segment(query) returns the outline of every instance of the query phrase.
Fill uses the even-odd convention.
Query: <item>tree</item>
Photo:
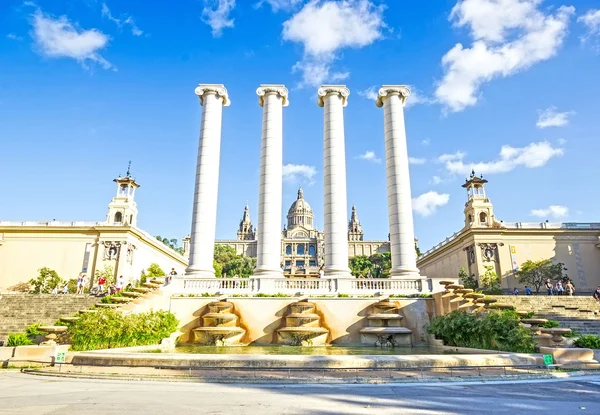
[[[485,266],[486,271],[479,277],[479,281],[480,281],[483,289],[488,292],[493,294],[500,292],[500,280],[498,276],[494,270],[494,266]]]
[[[158,235],[157,234],[156,239],[161,242],[165,245],[179,253],[183,255],[183,247],[178,246],[178,240],[174,238],[171,239]]]
[[[225,273],[227,277],[232,277],[236,276],[245,278],[252,275],[256,266],[256,259],[241,255],[237,255],[235,251],[231,246],[221,245],[215,245],[213,261],[213,266],[215,270],[215,274],[218,278]]]
[[[464,268],[465,267],[461,267],[458,274],[460,284],[462,284],[465,288],[474,290],[478,288],[478,282],[474,275],[469,276]]]
[[[367,256],[357,256],[352,258],[351,258],[349,262],[349,266],[351,270],[351,274],[355,276],[361,275],[366,276],[370,272],[372,272],[374,265]]]
[[[415,237],[415,244],[414,242],[415,248],[415,253],[417,258],[419,258],[422,254],[419,247],[418,246],[417,240]]]
[[[32,292],[37,294],[46,293],[51,293],[54,288],[58,288],[63,282],[62,280],[55,270],[53,270],[47,267],[44,267],[38,270],[39,274],[38,277],[30,280],[29,283],[33,289],[32,288]]]
[[[388,278],[390,273],[391,267],[391,252],[386,252],[382,254],[378,253],[373,255],[368,258],[373,263],[373,267],[372,274],[377,278]]]
[[[528,260],[521,265],[520,269],[517,273],[517,277],[520,283],[524,285],[533,286],[538,294],[540,290],[548,278],[552,281],[564,280],[568,278],[564,273],[565,269],[563,263],[554,263],[548,259],[536,261]]]
[[[150,278],[158,277],[162,277],[166,275],[165,271],[156,263],[152,263],[147,269],[147,273],[145,275]]]

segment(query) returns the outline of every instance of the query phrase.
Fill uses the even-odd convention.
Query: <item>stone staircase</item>
[[[79,310],[87,309],[99,302],[98,298],[86,295],[57,295],[43,294],[39,295],[31,294],[0,294],[0,340],[6,340],[9,333],[18,332],[23,332],[27,326],[36,323],[53,324],[62,316],[67,316],[76,314]]]
[[[499,303],[512,305],[519,311],[534,312],[536,318],[552,319],[560,322],[561,327],[565,327],[578,330],[583,334],[600,334],[600,305],[590,296],[550,296],[538,295],[526,296],[522,295],[514,296],[507,295],[505,296],[492,296],[497,299]]]

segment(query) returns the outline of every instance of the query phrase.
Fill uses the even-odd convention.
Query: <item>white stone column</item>
[[[213,261],[216,226],[220,152],[222,116],[222,107],[230,105],[226,88],[221,84],[201,84],[194,90],[203,108],[198,153],[190,246],[189,264],[185,274],[196,277],[214,277]]]
[[[325,254],[324,271],[326,277],[347,278],[351,277],[350,270],[348,265],[347,204],[345,154],[345,143],[343,109],[347,104],[347,98],[350,92],[346,86],[340,85],[323,85],[318,91],[318,105],[324,108],[324,222]]]
[[[390,277],[395,278],[419,278],[419,271],[416,266],[416,258],[410,182],[406,135],[403,108],[410,91],[408,87],[402,85],[392,86],[384,85],[379,91],[376,103],[378,107],[384,107],[384,124],[387,186],[388,192],[388,208],[390,232],[391,260],[391,266]]]
[[[288,106],[288,89],[283,85],[262,85],[256,90],[259,97],[259,105],[263,107],[261,156],[260,163],[260,181],[257,238],[257,266],[253,275],[260,277],[284,277],[281,268],[281,233],[282,191],[282,175],[283,107]]]

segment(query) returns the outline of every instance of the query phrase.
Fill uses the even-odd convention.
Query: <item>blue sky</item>
[[[406,115],[416,233],[424,250],[463,227],[464,190],[460,186],[473,166],[490,181],[487,191],[494,204],[497,218],[507,221],[598,221],[597,208],[600,198],[596,184],[599,173],[600,20],[597,1],[513,0],[379,0],[315,1],[291,0],[186,0],[170,2],[70,0],[25,2],[4,0],[0,8],[0,150],[2,154],[0,220],[103,220],[115,188],[112,179],[126,171],[128,160],[132,160],[132,172],[142,186],[137,193],[140,226],[149,233],[178,238],[189,233],[201,106],[193,92],[197,83],[224,83],[233,105],[224,108],[217,238],[233,238],[247,200],[255,221],[257,207],[261,112],[255,91],[260,83],[285,83],[290,90],[290,106],[284,109],[284,216],[301,183],[314,210],[319,229],[323,222],[323,113],[316,103],[316,91],[320,83],[345,83],[351,90],[346,116],[348,204],[355,202],[367,239],[385,239],[388,234],[383,139],[383,114],[371,97],[381,84],[408,84],[414,89]]]

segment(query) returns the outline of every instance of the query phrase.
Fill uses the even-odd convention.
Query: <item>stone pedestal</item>
[[[185,274],[199,277],[214,277],[213,259],[216,225],[219,168],[222,116],[222,107],[230,105],[226,88],[220,84],[198,85],[195,91],[203,108],[198,153],[195,187],[190,247],[189,264]]]
[[[403,110],[406,98],[410,95],[410,90],[405,86],[400,85],[392,86],[384,85],[379,91],[376,106],[384,108],[384,121],[386,168],[388,196],[388,208],[390,232],[391,264],[390,277],[395,278],[419,278],[419,271],[416,265],[416,258],[410,182],[404,115]]]
[[[347,98],[350,92],[344,85],[323,85],[318,91],[318,105],[324,108],[324,218],[325,256],[324,271],[326,277],[351,278],[350,270],[348,266],[347,203],[345,153],[345,143],[343,109],[347,104]]]
[[[283,137],[282,124],[283,107],[288,106],[288,89],[283,85],[262,85],[256,90],[259,97],[259,104],[263,109],[261,158],[260,167],[260,183],[257,238],[257,266],[254,272],[254,276],[275,278],[284,276],[281,269],[281,230],[282,192],[282,141]]]

